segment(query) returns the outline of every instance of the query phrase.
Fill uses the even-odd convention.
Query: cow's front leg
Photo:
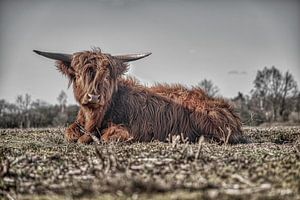
[[[92,139],[91,135],[98,136],[98,128],[101,128],[102,123],[108,104],[106,106],[98,108],[90,108],[82,107],[82,109],[85,119],[85,126],[84,126],[86,133],[81,136],[78,140],[79,143],[88,144],[92,142],[93,141],[93,137]]]
[[[83,134],[80,130],[81,129],[80,126],[84,126],[85,121],[81,109],[78,113],[77,117],[76,122],[75,122],[68,127],[65,132],[65,137],[68,142],[77,142],[78,140]]]
[[[101,140],[102,140],[106,142],[115,141],[130,141],[132,138],[127,128],[124,127],[120,125],[111,124],[107,129],[103,130],[103,135],[102,133]]]
[[[93,140],[91,136],[91,134],[95,134],[96,130],[96,124],[92,121],[90,121],[86,123],[85,128],[86,133],[83,134],[78,140],[78,142],[84,144],[88,144],[92,142]]]
[[[84,128],[86,132],[78,139],[78,142],[84,144],[88,144],[92,142],[93,141],[93,137],[92,139],[91,134],[95,135],[96,136],[95,134],[97,134],[97,126],[98,128],[101,124],[103,116],[101,111],[93,110],[85,110],[85,124]]]

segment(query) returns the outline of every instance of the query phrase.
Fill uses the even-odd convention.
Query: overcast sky
[[[25,1],[9,0],[0,2],[0,98],[13,102],[18,94],[30,93],[34,99],[41,99],[54,104],[61,90],[65,90],[68,95],[68,103],[75,103],[71,87],[67,89],[67,80],[55,69],[53,61],[34,54],[32,49],[70,53],[91,49],[91,47],[100,47],[103,51],[111,54],[145,52],[152,51],[152,55],[142,60],[132,63],[129,73],[149,85],[156,82],[181,83],[188,86],[196,84],[205,78],[213,81],[220,89],[222,95],[228,97],[236,96],[238,91],[250,93],[257,70],[274,65],[282,71],[289,70],[300,85],[300,1],[294,0],[239,0],[206,1],[186,0],[106,0],[90,1],[60,0],[29,0]]]

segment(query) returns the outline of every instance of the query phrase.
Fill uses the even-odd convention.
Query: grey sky
[[[196,84],[204,78],[211,79],[220,89],[222,95],[229,97],[236,96],[238,91],[249,93],[257,70],[267,66],[274,65],[281,70],[292,72],[299,85],[300,81],[300,1],[292,0],[279,1],[264,0],[260,1],[250,0],[243,0],[239,1],[231,0],[216,1],[176,0],[149,1],[137,0],[62,1],[58,0],[46,1],[31,0],[23,1],[10,0],[0,2],[0,99],[4,98],[12,102],[18,94],[30,93],[34,99],[38,98],[54,104],[61,89],[67,91],[69,103],[75,103],[71,88],[67,90],[67,80],[55,70],[54,62],[34,54],[31,50],[36,49],[50,51],[58,51],[70,53],[83,50],[87,50],[94,46],[99,47],[105,52],[113,54],[143,52],[149,51],[153,53],[150,57],[134,62],[129,73],[149,85],[155,82],[182,83],[188,86]]]

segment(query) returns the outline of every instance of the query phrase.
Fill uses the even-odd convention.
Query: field
[[[203,141],[197,144],[161,143],[157,142],[129,144],[119,143],[92,145],[69,144],[64,141],[63,134],[64,129],[27,129],[23,130],[15,129],[0,130],[0,194],[0,198],[7,199],[248,199],[300,199],[300,127],[275,127],[271,128],[244,128],[245,132],[251,139],[253,143],[245,145],[219,145]]]

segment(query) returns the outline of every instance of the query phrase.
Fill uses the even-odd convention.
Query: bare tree
[[[198,85],[200,87],[206,92],[208,96],[213,97],[217,96],[219,92],[219,88],[215,85],[213,84],[212,80],[203,79]]]
[[[65,111],[66,106],[67,102],[67,94],[62,90],[57,98],[61,111],[61,113],[64,113]]]
[[[54,117],[53,121],[53,125],[56,126],[61,126],[65,125],[68,119],[68,117],[66,111],[67,98],[67,94],[63,91],[62,90],[57,98],[59,105],[60,112]]]
[[[26,128],[30,127],[29,111],[31,104],[31,96],[28,94],[23,95],[25,96],[19,95],[17,96],[16,101],[16,106],[17,104],[18,111],[20,118],[20,126],[22,129],[24,125]]]
[[[295,97],[297,94],[297,83],[294,79],[292,75],[292,74],[287,71],[284,75],[283,77],[281,94],[282,93],[280,108],[279,113],[281,117],[286,109],[287,101],[287,97]]]
[[[283,75],[274,65],[270,68],[264,67],[264,70],[258,71],[256,77],[254,81],[254,88],[252,91],[252,98],[258,98],[261,110],[264,110],[267,114],[271,109],[272,113],[272,117],[273,121],[278,121],[278,115],[282,117],[287,110],[287,98],[291,98],[295,96],[297,92],[297,84],[293,77],[291,73],[287,72]]]

